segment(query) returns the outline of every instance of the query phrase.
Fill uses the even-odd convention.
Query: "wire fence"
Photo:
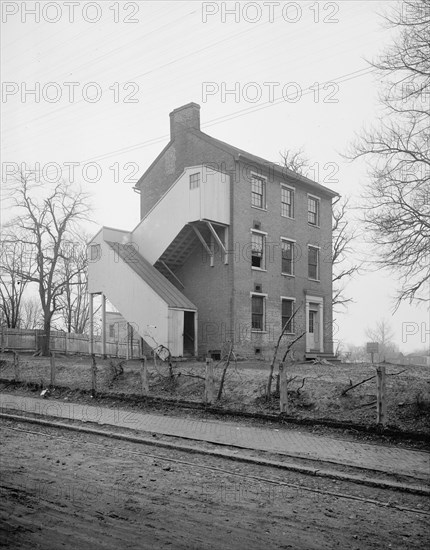
[[[224,356],[222,361],[162,361],[156,357],[126,359],[119,357],[103,358],[87,355],[66,355],[58,352],[52,357],[33,356],[30,352],[15,352],[0,353],[0,378],[4,388],[14,382],[31,383],[41,390],[49,388],[53,396],[63,397],[74,391],[117,396],[140,398],[144,404],[147,397],[169,402],[207,404],[233,412],[246,412],[271,415],[283,412],[287,417],[323,421],[329,420],[354,424],[381,424],[412,432],[428,432],[430,427],[430,384],[427,367],[413,366],[358,364],[317,364],[292,362],[284,365],[280,378],[276,369],[269,400],[267,394],[269,364],[263,361],[231,361],[228,365]]]

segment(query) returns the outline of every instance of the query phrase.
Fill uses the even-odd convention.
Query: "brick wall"
[[[304,306],[296,318],[296,334],[305,329],[305,292],[324,297],[324,324],[325,328],[324,351],[331,351],[331,287],[331,199],[321,196],[320,228],[309,226],[307,219],[307,195],[308,191],[317,196],[314,190],[308,189],[302,184],[284,180],[270,171],[260,170],[259,175],[267,177],[266,190],[267,211],[251,207],[251,190],[250,171],[243,165],[238,171],[242,175],[234,187],[235,214],[233,220],[235,240],[234,285],[234,300],[235,322],[241,326],[240,341],[236,345],[236,349],[246,355],[255,354],[255,348],[259,348],[262,356],[271,356],[278,337],[281,331],[281,296],[295,298],[298,306],[301,302]],[[261,222],[261,230],[267,233],[266,242],[266,271],[251,269],[250,252],[251,229],[255,221]],[[268,295],[266,301],[266,329],[264,333],[252,332],[251,327],[251,300],[250,295],[256,282],[262,285],[262,292]],[[295,240],[298,252],[294,266],[294,277],[281,275],[281,252],[280,237]],[[295,216],[293,220],[281,216],[280,186],[281,182],[295,187]],[[309,243],[321,247],[320,262],[320,282],[315,282],[308,279],[307,247]],[[303,356],[305,349],[305,337],[295,345],[298,355]]]
[[[199,336],[199,354],[206,354],[208,350],[221,349],[224,340],[234,337],[236,351],[243,356],[254,356],[257,347],[261,357],[267,357],[271,355],[281,328],[281,296],[294,297],[298,306],[302,302],[303,307],[296,319],[296,334],[305,324],[304,310],[306,293],[321,296],[324,301],[324,351],[331,351],[332,296],[331,267],[331,198],[324,196],[302,182],[288,181],[269,167],[258,167],[225,151],[195,130],[199,123],[198,110],[194,103],[187,108],[174,111],[171,117],[171,141],[138,183],[141,190],[141,212],[142,218],[187,166],[208,164],[231,175],[231,225],[229,235],[229,264],[225,266],[223,255],[218,253],[212,268],[202,246],[198,245],[185,264],[176,273],[186,287],[182,290],[198,308]],[[267,232],[266,268],[264,272],[251,269],[250,246],[253,221],[261,222],[261,230]],[[263,334],[251,331],[251,293],[255,283],[261,283],[266,294],[266,330]],[[281,258],[280,237],[294,239],[298,252],[295,263],[295,277],[281,276]],[[266,177],[267,211],[251,207],[251,174],[252,170]],[[281,217],[280,182],[295,186],[295,219]],[[320,282],[315,282],[308,279],[307,244],[320,246]],[[309,226],[307,219],[307,192],[320,197],[320,228]],[[305,337],[296,346],[298,356],[303,356],[305,349]]]

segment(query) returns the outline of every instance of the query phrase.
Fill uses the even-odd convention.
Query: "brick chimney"
[[[173,140],[175,136],[187,129],[193,129],[200,130],[200,105],[192,102],[173,110],[170,114],[170,123],[171,139]]]

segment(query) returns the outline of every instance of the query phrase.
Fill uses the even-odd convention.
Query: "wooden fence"
[[[20,351],[35,352],[39,350],[41,346],[41,340],[44,336],[43,330],[33,330],[11,329],[2,327],[1,331],[0,344],[1,351]],[[67,333],[59,331],[52,331],[50,338],[50,350],[54,352],[68,354],[89,354],[89,335],[81,334]],[[132,344],[125,341],[112,341],[106,340],[106,353],[108,356],[121,357],[127,357],[127,346],[129,357],[139,357],[140,353],[139,344],[136,340]],[[102,355],[102,343],[100,335],[93,338],[94,352],[96,354]]]

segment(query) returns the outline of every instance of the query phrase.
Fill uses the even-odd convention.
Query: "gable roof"
[[[338,196],[337,192],[291,170],[285,167],[236,147],[211,136],[199,130],[191,129],[187,129],[187,131],[208,142],[231,154],[239,159],[241,157],[252,162],[253,163],[267,168],[269,166],[285,180],[286,176],[292,180],[299,181],[319,191],[332,197]]]
[[[240,157],[262,167],[267,168],[269,165],[287,184],[287,179],[293,182],[300,182],[308,186],[312,189],[333,198],[340,195],[337,192],[291,170],[283,166],[248,152],[211,136],[199,130],[192,128],[184,128],[184,133],[188,132],[197,137],[217,147],[225,152],[229,153],[240,161]],[[171,139],[150,165],[136,183],[134,188],[138,190],[141,182],[156,164],[166,151],[175,142]]]
[[[168,307],[173,308],[197,310],[196,306],[150,263],[131,245],[110,241],[106,241],[107,243],[132,270],[141,278],[167,303]]]

